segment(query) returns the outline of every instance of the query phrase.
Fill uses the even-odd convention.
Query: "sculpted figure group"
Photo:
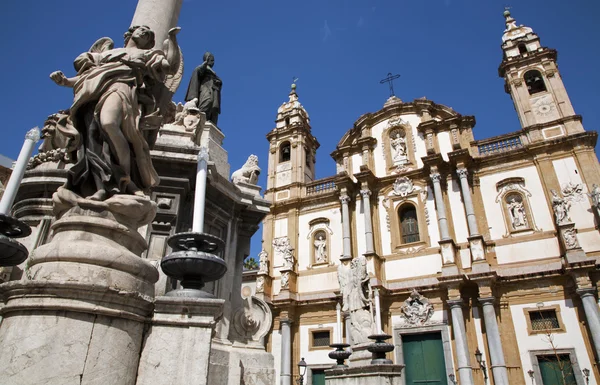
[[[369,341],[367,337],[373,333],[373,320],[371,294],[371,288],[369,282],[369,277],[367,271],[367,262],[365,256],[361,256],[355,259],[347,266],[341,263],[338,268],[338,279],[343,298],[343,305],[342,310],[349,313],[351,324],[351,337],[354,344],[364,343]]]
[[[71,168],[66,188],[79,195],[92,200],[104,201],[114,194],[131,194],[144,196],[144,190],[158,184],[159,179],[150,159],[150,148],[162,118],[158,108],[161,89],[168,75],[174,74],[180,67],[180,53],[176,39],[179,28],[171,29],[161,49],[154,48],[155,44],[154,32],[146,26],[132,26],[124,35],[124,48],[115,48],[111,38],[100,38],[90,49],[77,57],[74,63],[77,74],[69,78],[58,70],[49,76],[59,85],[73,88],[74,98],[66,124],[57,127],[67,139],[66,152],[74,154],[75,165]]]

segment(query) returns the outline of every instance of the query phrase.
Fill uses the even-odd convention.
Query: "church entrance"
[[[402,335],[402,347],[405,367],[404,372],[405,373],[406,385],[447,385],[447,378],[442,340],[441,333],[436,332],[432,333]]]

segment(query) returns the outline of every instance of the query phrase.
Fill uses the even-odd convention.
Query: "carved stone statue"
[[[508,210],[511,217],[511,223],[514,230],[518,230],[524,228],[528,226],[525,208],[522,201],[518,201],[515,196],[511,196],[509,201],[507,205]]]
[[[318,232],[316,239],[314,241],[314,245],[315,251],[314,249],[315,262],[318,263],[323,263],[327,261],[327,251],[326,249],[327,241],[322,232]]]
[[[40,146],[37,154],[31,158],[27,167],[28,169],[32,169],[43,163],[50,162],[57,162],[61,161],[67,163],[71,161],[70,154],[66,152],[66,148],[71,146],[68,142],[69,138],[76,134],[74,128],[68,125],[69,110],[62,110],[49,116],[44,123],[41,133],[44,140]],[[72,130],[69,136],[64,134]]]
[[[391,146],[392,160],[393,164],[401,164],[406,163],[407,159],[407,155],[406,140],[398,131],[395,131],[395,137],[392,137],[390,141]]]
[[[571,202],[559,196],[556,190],[551,190],[552,198],[552,204],[554,211],[556,224],[560,225],[566,223],[570,221],[568,214],[570,208]]]
[[[185,127],[186,130],[191,131],[197,128],[200,121],[200,112],[197,106],[197,99],[194,99],[182,105],[180,102],[176,107],[176,111],[175,120],[173,124],[176,125]]]
[[[158,127],[162,119],[156,106],[159,99],[155,92],[162,92],[167,75],[176,73],[180,66],[180,53],[176,39],[179,28],[172,28],[162,50],[154,48],[155,42],[153,30],[145,26],[132,26],[125,34],[125,48],[115,48],[111,38],[100,38],[89,50],[76,58],[74,64],[77,75],[69,79],[59,70],[49,75],[57,84],[74,88],[74,98],[66,125],[69,146],[66,150],[76,158],[76,163],[70,170],[66,187],[77,194],[92,200],[103,201],[116,194],[131,194],[144,196],[143,190],[158,184],[159,178],[151,162],[148,138],[156,137],[156,132],[144,131],[149,127]]]
[[[283,259],[283,267],[289,269],[293,269],[295,262],[293,253],[293,249],[290,244],[288,236],[284,237],[273,239],[273,245],[276,253],[280,255]]]
[[[258,177],[261,171],[260,167],[258,165],[258,157],[255,155],[250,155],[244,165],[239,169],[232,173],[232,182],[235,184],[241,183],[240,182],[249,184],[256,185],[258,181]]]
[[[220,105],[221,103],[221,94],[222,82],[213,69],[215,60],[213,53],[206,52],[203,57],[204,62],[193,71],[186,95],[185,101],[192,101],[195,97],[198,101],[198,107],[200,111],[206,114],[206,120],[211,122],[217,125],[218,117],[221,111]]]
[[[268,258],[268,254],[265,249],[262,249],[260,253],[258,254],[259,260],[259,272],[263,272],[268,273],[269,269],[268,263],[269,264]]]
[[[352,340],[355,344],[362,343],[369,341],[368,336],[373,333],[373,317],[372,312],[371,289],[367,272],[367,264],[365,256],[361,256],[352,260],[349,266],[340,263],[338,270],[338,278],[343,300],[343,306],[342,310],[350,314]]]
[[[590,195],[592,202],[593,205],[598,209],[600,209],[600,188],[597,184],[593,184],[593,187],[591,192]]]

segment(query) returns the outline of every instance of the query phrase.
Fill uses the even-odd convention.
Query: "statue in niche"
[[[559,196],[556,190],[551,190],[552,198],[552,204],[554,211],[556,224],[560,225],[570,221],[570,219],[568,216],[568,212],[570,208],[571,202]]]
[[[232,181],[234,184],[243,183],[249,184],[256,185],[258,181],[258,177],[261,171],[260,167],[258,165],[258,157],[255,155],[250,155],[244,165],[239,169],[232,173]]]
[[[167,75],[174,75],[180,67],[181,58],[176,38],[180,28],[170,29],[162,50],[154,48],[155,42],[154,33],[148,26],[131,26],[124,36],[125,48],[114,48],[114,42],[109,38],[100,38],[89,50],[76,58],[74,64],[77,75],[69,79],[60,71],[53,72],[49,77],[59,85],[74,88],[74,101],[69,110],[69,116],[62,132],[67,138],[67,152],[72,153],[76,162],[69,172],[66,189],[91,200],[103,201],[116,194],[130,194],[145,197],[144,190],[158,184],[159,178],[151,162],[149,141],[156,138],[157,129],[162,119],[158,107]],[[153,132],[147,128],[156,128]]]
[[[327,240],[326,237],[322,231],[320,231],[315,235],[314,246],[314,257],[315,263],[322,263],[327,262],[327,252],[326,248],[327,244]]]
[[[392,160],[393,164],[400,165],[406,163],[407,159],[407,151],[406,140],[399,130],[392,131],[390,142],[391,146]]]
[[[206,120],[211,122],[217,126],[218,117],[221,111],[220,105],[221,103],[221,94],[222,82],[213,69],[215,61],[213,53],[206,52],[203,57],[204,62],[199,66],[194,69],[186,94],[185,101],[191,101],[196,97],[199,110],[206,114]]]
[[[360,257],[356,258],[347,266],[342,263],[338,268],[338,278],[343,300],[343,306],[342,310],[350,314],[351,327],[350,334],[351,332],[352,341],[356,344],[368,342],[368,336],[373,333],[373,322],[371,294],[371,290],[367,268],[367,262],[365,257],[361,255]]]
[[[517,230],[528,227],[527,219],[526,214],[525,208],[521,197],[513,194],[507,198],[507,206],[511,219],[511,223],[514,230]]]

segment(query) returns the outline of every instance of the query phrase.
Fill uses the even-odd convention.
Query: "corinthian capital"
[[[360,193],[362,197],[366,199],[372,194],[370,190],[366,189],[362,189],[364,190],[360,190]]]
[[[339,199],[342,204],[348,204],[350,201],[350,197],[347,195],[341,195]]]
[[[465,168],[460,168],[459,170],[458,168],[456,172],[460,179],[461,178],[467,178],[468,174],[468,170]]]
[[[441,181],[441,177],[440,173],[435,172],[435,173],[430,174],[430,179],[431,177],[432,182],[437,183],[439,183]]]

